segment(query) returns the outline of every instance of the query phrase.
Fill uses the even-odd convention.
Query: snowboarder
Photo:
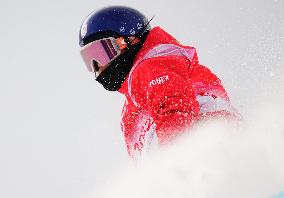
[[[89,71],[95,73],[96,80],[108,91],[117,91],[125,95],[126,100],[122,114],[121,125],[129,155],[134,158],[155,144],[159,145],[169,141],[183,132],[185,128],[190,128],[196,122],[205,118],[219,116],[236,117],[237,113],[232,106],[228,96],[219,78],[206,67],[199,63],[196,48],[183,45],[160,27],[151,28],[149,20],[141,13],[135,9],[123,6],[110,6],[91,13],[84,21],[81,27],[79,37],[80,53]]]

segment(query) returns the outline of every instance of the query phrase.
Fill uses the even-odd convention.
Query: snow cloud
[[[281,100],[276,100],[271,103],[264,103],[255,108],[245,121],[240,125],[225,121],[212,121],[204,123],[172,144],[156,152],[143,161],[139,162],[135,168],[131,168],[113,180],[111,185],[107,187],[101,195],[101,198],[113,197],[122,198],[134,197],[139,198],[173,198],[171,197],[182,198],[192,197],[197,198],[210,198],[214,197],[223,198],[254,198],[266,198],[273,197],[284,190],[284,125],[283,118],[284,106]]]

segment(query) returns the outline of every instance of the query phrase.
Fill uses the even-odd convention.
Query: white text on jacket
[[[149,87],[155,86],[153,85],[158,85],[159,83],[159,85],[164,83],[165,82],[169,80],[169,76],[167,75],[159,77],[157,77],[157,78],[152,80],[149,85],[151,86]]]

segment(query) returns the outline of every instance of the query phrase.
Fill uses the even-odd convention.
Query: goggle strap
[[[141,41],[140,40],[139,38],[135,38],[130,42],[131,44],[132,45],[133,45]]]

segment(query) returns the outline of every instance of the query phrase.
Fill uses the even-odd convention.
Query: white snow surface
[[[77,1],[57,0],[42,1],[27,0],[23,1],[7,1],[0,6],[1,37],[0,62],[0,198],[55,198],[132,197],[167,198],[172,197],[217,198],[247,197],[252,198],[271,197],[284,189],[283,173],[284,91],[284,0],[221,0],[217,1],[205,0],[177,0],[173,1],[151,0],[106,0],[102,1],[84,0]],[[227,90],[233,104],[244,117],[244,123],[239,126],[219,120],[202,124],[172,144],[150,155],[135,167],[127,155],[119,122],[124,99],[122,95],[105,91],[94,79],[93,75],[88,72],[79,54],[78,38],[80,26],[86,16],[95,9],[114,4],[127,5],[138,9],[150,18],[155,16],[151,26],[160,26],[170,33],[182,43],[196,47],[200,62],[208,67],[219,76]]]
[[[109,197],[128,198],[134,197],[139,198],[147,197],[160,198],[188,198],[192,197],[203,198],[228,198],[226,197],[235,198],[264,198],[273,197],[284,190],[284,130],[283,113],[284,109],[283,100],[275,100],[272,105],[265,103],[255,108],[245,123],[239,124],[222,120],[209,121],[201,124],[195,129],[190,131],[176,141],[145,158],[135,166],[122,173],[114,179],[112,184],[104,189],[100,197],[105,198]]]

